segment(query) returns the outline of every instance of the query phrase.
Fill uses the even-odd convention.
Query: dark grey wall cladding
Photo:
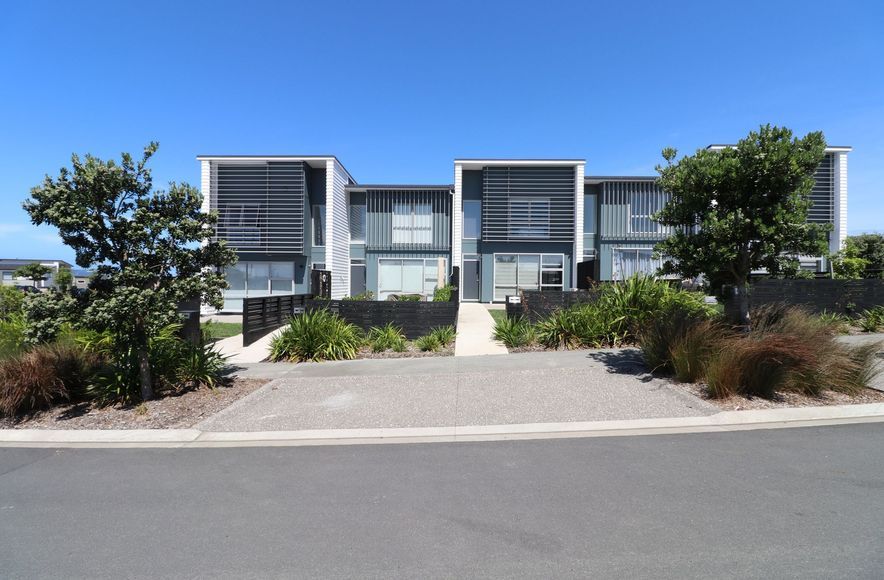
[[[266,162],[257,163],[229,164],[225,163],[213,164],[212,175],[215,203],[219,213],[217,236],[228,241],[230,246],[239,251],[296,254],[304,252],[304,209],[306,190],[306,171],[304,162]]]
[[[841,314],[857,314],[867,309],[884,304],[884,280],[876,279],[848,280],[832,280],[828,279],[812,280],[787,280],[770,279],[753,282],[750,288],[750,306],[755,307],[773,303],[784,303],[804,306],[814,312],[829,312]]]
[[[483,169],[482,239],[486,241],[515,241],[536,240],[573,242],[574,237],[575,187],[575,167],[525,167],[491,166]]]
[[[835,207],[834,198],[834,154],[826,154],[823,160],[814,173],[814,177],[815,183],[810,196],[813,204],[808,213],[808,221],[814,223],[834,223],[834,211]]]
[[[427,334],[436,328],[446,326],[456,326],[458,310],[458,302],[410,302],[376,301],[322,300],[308,300],[305,307],[309,310],[326,308],[367,332],[371,327],[381,327],[389,322],[399,327],[408,339],[415,339]]]

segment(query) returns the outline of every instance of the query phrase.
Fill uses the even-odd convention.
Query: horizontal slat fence
[[[522,291],[520,295],[521,301],[512,304],[509,296],[507,297],[506,310],[508,318],[513,318],[519,316],[525,316],[531,323],[536,323],[548,317],[556,311],[569,308],[574,305],[592,302],[598,299],[601,286],[596,286],[589,290],[563,291]]]
[[[373,327],[381,327],[389,322],[401,328],[407,339],[414,339],[425,335],[437,327],[457,325],[458,305],[457,301],[441,302],[419,302],[332,300],[307,300],[305,306],[307,310],[321,309],[326,308],[351,323],[366,331]]]
[[[884,304],[884,280],[876,279],[844,280],[822,279],[792,280],[766,279],[751,283],[749,297],[751,307],[774,303],[783,303],[800,305],[814,312],[827,312],[850,315],[860,313],[864,310]]]
[[[293,314],[296,308],[303,308],[306,301],[312,298],[312,294],[296,295],[289,294],[258,297],[249,297],[243,299],[243,346],[247,346],[274,330],[286,324]]]

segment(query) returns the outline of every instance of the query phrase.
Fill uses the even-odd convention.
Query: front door
[[[461,274],[461,290],[460,288],[461,299],[465,301],[478,301],[480,296],[480,264],[478,259],[472,258],[465,258],[463,261],[463,270]]]

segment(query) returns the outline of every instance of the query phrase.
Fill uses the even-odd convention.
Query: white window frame
[[[415,200],[406,200],[404,201],[393,201],[391,211],[391,240],[393,245],[432,246],[434,237],[434,224],[433,205],[431,201]],[[396,226],[396,215],[406,219],[406,225]],[[429,225],[425,226],[417,222],[425,216],[429,216]],[[408,206],[408,214],[395,211],[397,207]],[[417,207],[425,207],[430,211],[426,214],[417,212]],[[420,241],[427,236],[427,241]],[[417,233],[422,234],[418,240]]]
[[[482,202],[479,200],[463,200],[462,220],[464,231],[463,238],[461,239],[477,240],[481,239],[482,221]],[[467,236],[466,231],[466,209],[468,204],[478,206],[478,231],[476,236],[474,237]]]
[[[380,269],[382,261],[398,261],[403,267],[405,261],[416,261],[421,260],[423,264],[421,280],[423,281],[421,295],[430,299],[434,294],[425,292],[428,267],[432,270],[438,269],[438,260],[441,258],[444,262],[443,270],[445,275],[442,280],[436,280],[437,288],[445,285],[447,280],[449,260],[446,256],[438,256],[436,257],[425,258],[417,257],[412,258],[398,257],[378,257],[376,261],[377,270],[376,295],[378,300],[382,300],[381,293],[399,293],[403,292],[400,282],[400,290],[387,290],[381,288]]]
[[[632,192],[630,194],[627,229],[628,233],[643,234],[658,234],[663,231],[660,223],[653,219],[653,215],[665,207],[665,200],[659,199],[657,193]],[[635,229],[635,220],[643,220],[638,223],[643,224],[648,228],[639,227]],[[654,209],[653,206],[660,202],[660,207]]]
[[[510,197],[508,203],[508,216],[509,234],[510,238],[536,240],[550,238],[551,222],[551,199],[540,197],[533,198],[523,197]],[[527,218],[514,218],[513,204],[527,204],[526,210],[516,209],[516,214],[527,212]],[[518,233],[519,226],[525,230],[525,233]],[[545,206],[544,210],[534,206]],[[542,232],[538,235],[535,230]],[[535,218],[537,212],[541,214]]]
[[[628,247],[624,248],[616,247],[612,248],[611,262],[612,266],[612,279],[616,281],[621,281],[626,279],[622,277],[622,272],[616,266],[615,254],[618,252],[635,252],[636,260],[638,260],[638,252],[649,251],[653,253],[654,249],[653,247],[641,246],[643,247]],[[652,258],[657,265],[658,269],[662,264],[662,257],[655,260]],[[655,277],[655,272],[644,274]]]
[[[513,255],[517,257],[516,264],[517,268],[516,273],[516,291],[522,290],[518,285],[518,265],[520,256],[539,256],[538,282],[537,286],[541,291],[558,289],[564,291],[565,266],[566,262],[564,253],[508,252],[499,252],[492,255],[492,302],[501,302],[496,299],[497,289],[497,278],[496,259],[498,255],[504,255],[509,256]],[[561,272],[562,283],[557,285],[547,284],[542,283],[544,271],[549,272]],[[543,260],[544,256],[556,256],[561,258],[562,267],[544,267]]]

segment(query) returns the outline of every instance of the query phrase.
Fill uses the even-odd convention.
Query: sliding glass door
[[[507,295],[517,295],[519,290],[562,290],[564,286],[564,254],[494,254],[494,284],[493,301],[504,301]]]

